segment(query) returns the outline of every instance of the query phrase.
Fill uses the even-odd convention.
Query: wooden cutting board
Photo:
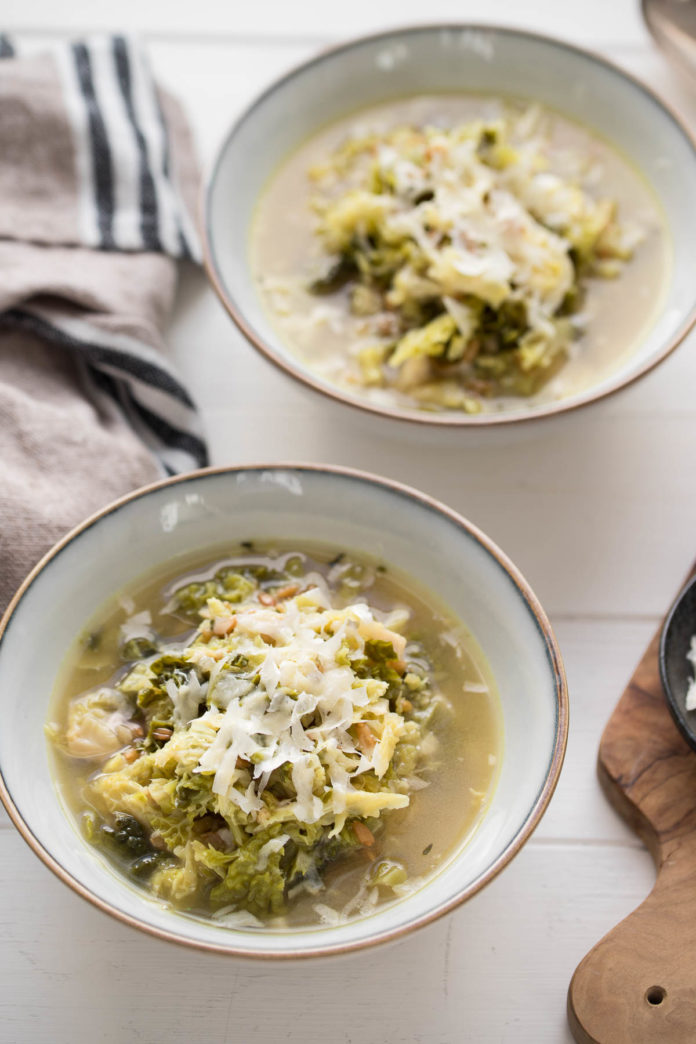
[[[654,637],[604,731],[599,750],[598,775],[607,798],[648,845],[657,866],[657,881],[647,900],[596,945],[577,967],[568,992],[568,1019],[578,1044],[696,1044],[696,754],[684,741],[673,722],[663,696],[658,667],[659,632]]]

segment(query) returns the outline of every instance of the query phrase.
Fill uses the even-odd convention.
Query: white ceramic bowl
[[[554,790],[564,756],[568,715],[566,684],[558,648],[543,610],[517,570],[487,538],[454,512],[412,490],[360,472],[317,466],[275,465],[204,471],[156,484],[118,501],[73,531],[45,557],[24,583],[0,625],[0,795],[20,832],[43,861],[66,883],[103,910],[154,935],[206,949],[252,957],[296,957],[347,951],[396,937],[443,914],[476,892],[505,866],[534,830]],[[250,538],[327,543],[376,555],[424,583],[465,620],[484,651],[500,689],[505,731],[501,776],[490,807],[472,838],[423,889],[377,913],[341,926],[286,931],[234,930],[174,912],[127,883],[85,842],[60,802],[52,779],[44,730],[52,687],[66,651],[92,614],[108,599],[138,576],[177,556]]]
[[[221,301],[249,341],[284,372],[340,403],[423,426],[483,428],[553,415],[600,399],[647,373],[673,350],[696,321],[696,282],[693,277],[693,244],[696,240],[696,145],[687,130],[648,88],[622,70],[595,55],[559,41],[518,30],[479,26],[451,25],[400,29],[356,40],[318,55],[273,84],[248,108],[223,141],[209,179],[205,200],[204,229],[206,268]],[[662,205],[673,248],[672,270],[660,315],[618,369],[589,388],[557,401],[520,405],[519,409],[473,415],[417,411],[372,404],[316,375],[286,346],[265,310],[255,286],[249,262],[250,226],[261,189],[289,153],[321,127],[355,110],[394,98],[424,93],[469,91],[516,96],[544,103],[602,135],[620,149],[646,177]]]

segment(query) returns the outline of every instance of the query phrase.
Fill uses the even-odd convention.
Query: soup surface
[[[549,110],[477,95],[436,95],[409,98],[375,107],[338,121],[309,139],[279,168],[262,195],[252,227],[251,263],[261,298],[284,343],[309,371],[375,405],[471,413],[524,407],[576,395],[608,378],[633,352],[659,312],[671,264],[668,236],[656,199],[640,174],[601,137]]]
[[[474,830],[491,797],[501,758],[502,730],[498,696],[483,655],[465,625],[404,576],[383,565],[342,552],[247,546],[177,563],[117,597],[89,625],[71,651],[56,690],[48,731],[59,791],[89,841],[124,874],[157,897],[193,915],[210,916],[231,927],[277,927],[340,922],[407,894],[440,868]]]

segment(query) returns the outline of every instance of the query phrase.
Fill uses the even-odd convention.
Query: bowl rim
[[[0,657],[3,637],[23,597],[35,580],[65,548],[90,528],[126,505],[164,489],[202,478],[259,471],[288,471],[344,477],[379,487],[383,492],[395,492],[443,516],[483,547],[506,573],[534,618],[544,643],[556,697],[555,734],[544,781],[519,830],[486,870],[465,888],[410,923],[349,943],[339,943],[307,949],[299,947],[282,952],[271,950],[248,951],[244,946],[218,944],[178,934],[175,923],[172,930],[160,928],[125,912],[93,892],[69,872],[39,840],[21,814],[11,795],[0,763],[0,798],[11,820],[27,844],[49,869],[76,893],[103,912],[156,938],[206,952],[247,959],[276,960],[306,959],[346,954],[395,940],[438,919],[463,903],[496,877],[520,850],[539,824],[558,783],[567,745],[569,710],[567,679],[558,643],[548,618],[534,592],[512,561],[476,526],[442,502],[405,484],[354,468],[321,464],[274,462],[210,467],[156,481],[124,495],[91,515],[61,538],[37,563],[19,587],[0,620]]]
[[[674,722],[685,740],[692,749],[696,750],[696,731],[690,724],[686,716],[687,713],[678,699],[669,681],[667,670],[667,646],[672,625],[675,618],[680,611],[683,602],[696,588],[696,573],[692,573],[680,590],[670,607],[661,627],[658,651],[658,659],[660,678],[665,699]]]
[[[682,342],[696,324],[696,291],[694,302],[674,334],[634,372],[607,380],[603,387],[590,388],[576,397],[545,403],[526,412],[506,411],[451,416],[428,411],[403,411],[397,407],[363,401],[303,370],[256,332],[244,314],[244,310],[227,290],[217,263],[211,217],[213,192],[223,158],[232,140],[265,100],[283,89],[284,85],[314,66],[369,43],[425,33],[449,31],[496,34],[534,40],[572,53],[588,60],[626,81],[673,123],[691,147],[696,169],[696,136],[670,103],[639,77],[591,49],[573,44],[549,34],[503,25],[475,22],[434,22],[399,26],[360,35],[322,49],[305,60],[294,64],[255,96],[234,120],[223,137],[209,166],[199,194],[199,223],[201,234],[204,270],[220,302],[248,343],[277,368],[303,386],[351,409],[390,420],[442,429],[487,428],[529,423],[565,413],[599,402],[636,382],[664,361]]]

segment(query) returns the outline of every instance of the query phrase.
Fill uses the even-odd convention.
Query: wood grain
[[[659,630],[649,646],[605,729],[599,749],[598,774],[607,798],[649,846],[657,867],[657,882],[646,900],[592,949],[576,969],[568,993],[568,1016],[572,1031],[579,1044],[694,1044],[696,1034],[696,754],[685,743],[672,720],[663,696],[658,667]]]

